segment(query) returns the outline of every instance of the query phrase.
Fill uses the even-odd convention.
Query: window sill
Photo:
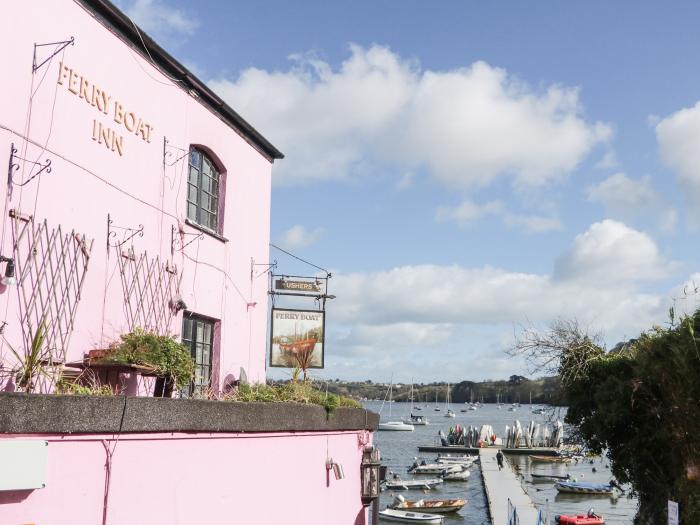
[[[229,240],[221,235],[198,224],[194,222],[189,219],[185,219],[185,223],[189,226],[220,241],[224,243],[228,242]]]

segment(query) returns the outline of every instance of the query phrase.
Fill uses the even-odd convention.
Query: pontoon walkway
[[[508,523],[508,499],[516,507],[520,525],[535,525],[537,521],[538,511],[525,491],[508,461],[506,456],[503,469],[499,471],[496,459],[497,449],[493,447],[479,449],[480,464],[492,525],[503,525]]]

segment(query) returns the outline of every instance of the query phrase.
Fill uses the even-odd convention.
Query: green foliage
[[[79,395],[102,396],[111,396],[116,395],[108,385],[86,385],[75,382],[59,382],[56,389],[56,393],[66,395]]]
[[[236,391],[227,397],[228,400],[246,402],[281,402],[323,405],[328,414],[339,407],[361,408],[361,404],[352,399],[339,396],[318,390],[310,381],[291,381],[285,384],[275,385],[257,384],[253,385],[241,384]]]
[[[680,317],[668,328],[655,328],[628,344],[606,354],[601,350],[579,349],[562,359],[562,372],[571,372],[571,367],[578,367],[574,379],[563,384],[569,403],[567,422],[576,426],[581,437],[593,451],[607,451],[613,473],[619,481],[630,483],[640,502],[636,523],[666,523],[666,500],[671,499],[680,502],[682,524],[700,524],[700,481],[698,474],[700,463],[700,355],[698,348],[700,329],[700,309],[694,315]]]
[[[159,376],[170,379],[179,388],[184,388],[189,385],[194,374],[194,362],[186,346],[176,341],[173,336],[163,336],[137,328],[132,332],[121,336],[121,343],[103,360],[109,362],[139,365],[149,367]]]
[[[16,350],[8,344],[8,347],[19,364],[16,374],[16,379],[17,385],[25,391],[31,393],[34,389],[36,385],[36,380],[40,375],[45,374],[45,366],[50,362],[50,354],[43,349],[46,332],[45,321],[42,319],[36,331],[34,332],[30,346],[22,353]]]

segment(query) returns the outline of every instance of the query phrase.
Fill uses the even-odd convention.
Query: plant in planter
[[[175,336],[165,336],[137,328],[131,333],[120,335],[121,342],[113,345],[110,352],[99,360],[103,362],[137,365],[151,369],[152,373],[158,377],[160,382],[161,395],[169,396],[172,392],[173,385],[182,390],[189,385],[194,374],[194,362],[186,346],[176,341]]]

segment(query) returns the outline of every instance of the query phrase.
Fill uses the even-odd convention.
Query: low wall
[[[123,525],[154,525],[236,523],[245,524],[364,525],[367,521],[360,497],[360,465],[363,447],[371,442],[371,434],[378,422],[378,415],[358,409],[338,409],[327,418],[323,408],[308,405],[247,403],[143,398],[56,396],[0,394],[0,441],[36,439],[48,441],[48,466],[45,488],[28,491],[0,491],[0,523],[4,525]],[[337,481],[325,468],[327,456],[342,465],[346,478]]]

